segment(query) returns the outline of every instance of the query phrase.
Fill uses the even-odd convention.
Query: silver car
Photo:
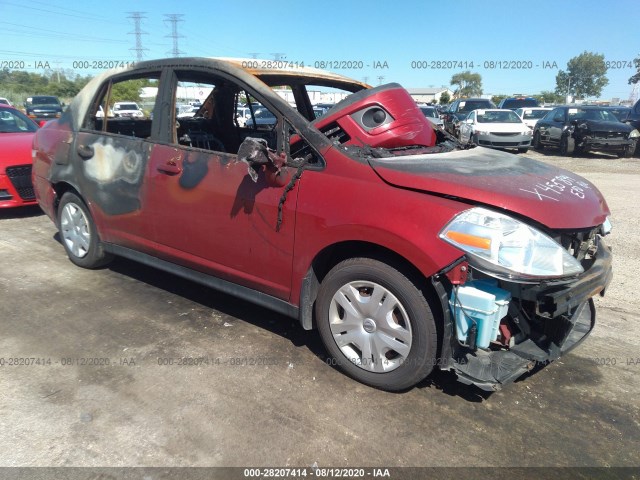
[[[553,110],[549,107],[530,107],[526,108],[519,108],[514,111],[523,121],[523,122],[533,130],[537,122],[542,118],[550,111]]]
[[[439,127],[444,128],[444,122],[436,108],[437,107],[425,105],[419,105],[420,109],[425,116],[433,125]]]
[[[478,145],[492,148],[517,149],[519,153],[525,153],[531,145],[532,131],[514,111],[505,109],[479,109],[471,112],[460,124],[459,138],[462,143],[474,143]]]

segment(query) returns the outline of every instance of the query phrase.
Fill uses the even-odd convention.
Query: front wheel
[[[532,144],[532,148],[533,146],[534,150],[539,151],[543,150],[544,147],[540,139],[540,134],[537,130],[534,134]]]
[[[636,143],[635,141],[630,144],[630,145],[626,146],[622,152],[618,153],[618,157],[623,158],[629,158],[633,157],[634,154],[636,149]]]
[[[380,261],[367,258],[352,258],[344,261],[335,266],[322,281],[315,307],[318,328],[325,347],[338,366],[350,376],[361,382],[377,388],[392,391],[402,390],[415,385],[431,372],[436,362],[437,336],[434,318],[428,303],[421,291],[400,271]]]
[[[570,156],[574,154],[575,148],[575,140],[567,135],[562,137],[560,144],[560,154],[563,156]]]
[[[84,268],[97,268],[105,265],[111,261],[113,257],[105,252],[99,240],[92,216],[82,199],[72,192],[68,192],[63,195],[58,208],[58,226],[62,242],[69,258],[74,264]]]

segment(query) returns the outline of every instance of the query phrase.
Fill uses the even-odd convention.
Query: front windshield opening
[[[30,100],[32,101],[27,100],[27,103],[29,103],[32,105],[59,105],[59,100],[55,97],[34,97]]]
[[[37,125],[30,119],[21,113],[17,111],[1,109],[0,112],[0,133],[11,133],[34,132],[37,130]]]
[[[495,106],[490,105],[486,102],[474,101],[466,101],[460,103],[460,107],[459,112],[470,112],[477,109],[486,108],[495,108]]]
[[[477,115],[478,123],[521,123],[521,119],[512,111],[484,111],[482,112],[478,112]]]
[[[425,117],[435,118],[439,118],[439,116],[435,108],[429,107],[420,107],[421,110]]]

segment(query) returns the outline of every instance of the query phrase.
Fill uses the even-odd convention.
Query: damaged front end
[[[462,383],[475,385],[484,390],[495,391],[536,367],[550,363],[579,345],[595,327],[595,310],[592,296],[603,295],[612,278],[612,252],[603,239],[610,229],[608,219],[603,225],[589,229],[543,233],[531,228],[518,238],[516,230],[522,226],[507,222],[500,239],[493,224],[483,231],[469,227],[469,222],[475,226],[511,218],[483,209],[471,209],[465,224],[451,222],[443,231],[440,237],[464,250],[466,255],[433,277],[432,281],[440,300],[444,314],[444,338],[441,356],[442,369],[454,371]],[[532,239],[536,233],[545,237]]]

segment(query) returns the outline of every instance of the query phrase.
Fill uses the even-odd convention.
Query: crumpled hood
[[[620,122],[598,121],[594,120],[578,120],[578,126],[585,124],[590,131],[622,132],[628,133],[634,129],[627,124]]]
[[[576,174],[532,159],[482,147],[477,147],[467,150],[460,150],[444,153],[369,159],[370,165],[383,180],[392,185],[462,199],[513,212],[532,219],[552,229],[576,229],[593,227],[602,224],[610,211],[602,195],[594,185]]]

